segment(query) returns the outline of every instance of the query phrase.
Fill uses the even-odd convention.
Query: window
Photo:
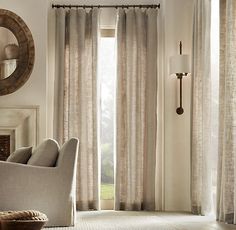
[[[114,193],[114,133],[115,99],[115,80],[116,72],[115,49],[115,45],[114,30],[105,30],[101,30],[101,35],[99,47],[99,54],[98,58],[99,62],[98,64],[100,84],[100,101],[101,105],[100,114],[100,125],[101,137],[100,135],[101,143],[100,141],[101,149],[101,186],[100,190],[101,208],[104,209],[113,209]]]

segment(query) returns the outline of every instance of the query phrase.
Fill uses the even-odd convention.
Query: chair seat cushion
[[[57,159],[59,151],[59,146],[57,142],[55,140],[51,139],[46,139],[33,151],[32,155],[27,164],[37,166],[51,167],[55,166]]]
[[[20,148],[19,148],[8,157],[6,161],[11,162],[26,164],[31,156],[32,152],[32,147],[22,147]]]

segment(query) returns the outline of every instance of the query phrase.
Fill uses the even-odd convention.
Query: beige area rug
[[[194,215],[187,213],[158,212],[138,212],[116,211],[93,211],[89,212],[77,212],[77,222],[75,227],[70,227],[44,228],[50,230],[227,230],[236,229],[236,225],[227,225],[216,222],[213,217],[194,216]]]

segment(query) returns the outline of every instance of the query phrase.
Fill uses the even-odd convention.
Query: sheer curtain
[[[211,64],[210,45],[210,38],[211,6],[211,0],[195,0],[193,34],[193,50],[192,73],[192,109],[191,132],[191,200],[192,212],[196,214],[206,214],[210,212],[212,203],[211,191],[212,187],[211,178],[212,163],[211,138],[211,105],[212,107],[211,98],[211,77],[210,68]]]
[[[224,222],[236,224],[236,0],[220,0],[220,110],[219,121],[220,125],[219,130],[219,149],[218,172],[217,203],[217,219]]]
[[[54,121],[54,136],[61,144],[69,138],[74,136],[80,138],[80,149],[78,158],[77,189],[77,207],[79,210],[98,209],[98,155],[97,110],[97,51],[98,29],[98,9],[93,9],[88,12],[83,9],[74,9],[66,10],[61,8],[56,10],[56,47],[55,80],[55,98]]]
[[[157,9],[151,9],[144,10],[138,9],[129,9],[127,10],[121,9],[118,11],[117,34],[117,99],[116,130],[116,179],[115,184],[116,188],[115,195],[116,199],[115,204],[115,210],[155,210],[155,177],[156,157],[157,103]]]

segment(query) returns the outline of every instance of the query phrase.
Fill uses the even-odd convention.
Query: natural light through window
[[[100,113],[101,121],[100,125],[101,129],[101,184],[100,200],[114,200],[114,124],[115,86],[115,37],[100,37],[99,62],[99,68],[100,90],[101,94],[100,95],[101,108]]]
[[[211,158],[212,165],[212,196],[213,208],[212,212],[215,216],[216,209],[215,205],[216,201],[216,192],[217,174],[217,170],[218,148],[218,120],[219,98],[219,1],[212,1],[211,20],[211,67],[212,89],[212,112],[211,110],[212,118],[212,133],[211,137],[212,145],[212,155],[211,153],[212,159]]]

